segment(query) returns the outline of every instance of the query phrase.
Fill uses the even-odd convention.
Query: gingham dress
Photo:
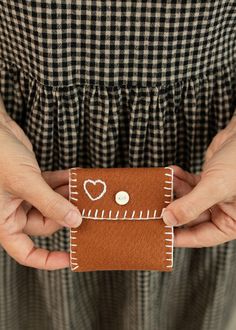
[[[198,173],[201,169],[205,150],[216,133],[227,125],[236,110],[236,0],[196,1],[170,1],[36,0],[0,0],[0,91],[8,113],[18,122],[32,142],[36,156],[42,170],[54,170],[78,166],[89,167],[112,167],[165,166],[176,164],[189,171]],[[230,316],[236,307],[236,240],[210,248],[174,248],[174,270],[170,273],[154,271],[109,271],[73,273],[68,269],[49,271],[38,270],[20,265],[10,258],[4,250],[0,249],[0,329],[87,330],[211,330],[225,330]],[[69,230],[65,228],[47,238],[34,237],[35,243],[39,246],[54,250],[60,249],[69,251]]]

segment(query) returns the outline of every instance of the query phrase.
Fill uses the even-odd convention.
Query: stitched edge
[[[166,255],[166,261],[169,261],[165,268],[172,268],[173,266],[174,234],[173,226],[169,226],[165,225],[165,228],[170,229],[165,231],[165,235],[170,235],[171,235],[171,238],[168,236],[165,239]],[[79,267],[76,248],[78,246],[76,243],[72,243],[72,240],[77,238],[72,234],[76,234],[78,231],[75,229],[70,228],[70,260],[71,270],[73,271]],[[74,201],[78,201],[77,194],[78,196],[77,187],[77,173],[73,172],[73,168],[69,170],[69,199],[74,205]],[[171,173],[164,173],[168,177],[165,183],[164,189],[168,192],[164,196],[168,198],[165,200],[165,204],[170,204],[173,199],[173,176],[174,170],[170,167],[165,167],[165,169],[169,169]],[[131,218],[124,218],[127,219],[141,219],[139,218],[134,218],[135,211],[133,211]],[[163,208],[160,217],[154,217],[153,219],[162,219],[162,214],[165,208]],[[116,218],[108,218],[111,219],[117,219],[119,213],[117,212]],[[91,210],[90,209],[87,218],[92,218],[89,215]],[[82,212],[82,217],[85,218],[85,217]],[[149,217],[145,219],[151,219],[153,218]],[[112,213],[110,209],[109,215]],[[95,217],[94,217],[94,219],[99,219]],[[172,180],[167,180],[170,178]],[[146,218],[141,218],[144,219]]]
[[[90,208],[88,211],[86,216],[85,214],[86,210],[84,209],[82,209],[81,213],[83,218],[86,218],[94,220],[117,220],[119,217],[119,219],[132,220],[144,220],[157,219],[161,219],[162,217],[163,216],[156,217],[157,210],[153,210],[153,216],[150,216],[150,212],[149,208],[146,212],[147,216],[146,217],[142,217],[144,211],[139,211],[131,210],[132,214],[131,217],[126,217],[128,210],[124,210],[123,216],[119,215],[120,210],[115,211],[115,217],[112,217],[112,210],[107,210],[108,214],[109,214],[108,217],[104,217],[104,213],[105,211],[104,209],[99,211],[98,209],[93,210],[94,213],[94,217],[90,215],[92,211]],[[101,217],[97,217],[98,212],[101,212],[102,216]],[[139,215],[138,217],[134,217],[135,215],[135,213],[139,213]]]
[[[76,249],[78,245],[72,241],[77,239],[75,234],[78,232],[75,228],[70,228],[70,266],[72,271],[75,271],[79,266]],[[77,173],[75,172],[73,172],[73,168],[71,169],[69,169],[69,200],[72,204],[76,204],[75,203],[74,201],[78,201],[77,194],[78,196],[77,187]]]
[[[173,226],[171,226],[165,225],[166,231],[165,230],[165,235],[169,235],[165,239],[166,255],[166,259],[167,263],[166,268],[171,268],[173,267],[173,263],[174,241],[174,231]],[[164,173],[167,178],[167,180],[165,180],[165,184],[164,189],[169,193],[165,193],[165,197],[167,198],[165,202],[167,204],[171,203],[172,200],[173,202],[173,175],[174,171],[173,168],[167,166],[165,169],[169,169],[171,173]],[[163,208],[162,212],[163,214],[163,212],[165,208]]]
[[[94,220],[117,220],[119,215],[119,219],[128,220],[137,220],[162,219],[162,214],[166,207],[162,208],[160,216],[156,216],[159,210],[155,209],[151,211],[149,209],[145,210],[138,211],[134,210],[128,212],[132,212],[131,217],[126,217],[128,210],[123,210],[123,216],[119,214],[120,210],[115,211],[115,216],[112,217],[112,210],[107,210],[109,213],[109,215],[104,217],[105,209],[101,210],[95,209],[96,210],[89,209],[85,215],[86,209],[81,210],[82,218]],[[167,166],[165,169],[170,169],[172,174],[166,173],[165,174],[168,178],[164,181],[165,187],[164,185],[165,192],[164,197],[170,197],[168,200],[168,198],[163,202],[168,205],[173,199],[173,189],[172,185],[173,181],[173,169]],[[72,196],[70,196],[70,201],[78,201],[77,196],[73,196],[78,194],[78,192],[74,191]],[[79,168],[75,167],[70,169],[70,173],[77,175],[76,172],[72,172],[72,170],[76,170]],[[88,179],[84,181],[83,188],[86,181],[101,181],[100,179],[94,180]],[[77,188],[77,177],[74,185],[75,186],[71,185],[72,188]],[[100,211],[103,216],[99,217],[97,216]],[[135,213],[137,214],[139,211],[139,216],[134,217]],[[144,215],[146,210],[146,217],[142,217],[143,213]],[[150,212],[154,212],[152,216],[150,216]],[[168,180],[169,177],[172,180]],[[103,190],[103,195],[105,192]],[[84,189],[86,193],[87,194],[86,190]],[[101,182],[105,183],[104,181]],[[171,185],[168,184],[171,183]]]

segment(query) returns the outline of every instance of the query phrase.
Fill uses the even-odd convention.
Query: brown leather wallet
[[[110,168],[84,168],[76,167],[69,169],[69,199],[80,211],[82,215],[82,223],[79,227],[70,229],[70,267],[72,271],[77,272],[104,270],[150,270],[173,271],[173,249],[174,235],[173,226],[167,226],[162,219],[163,210],[173,199],[173,169],[168,167]]]

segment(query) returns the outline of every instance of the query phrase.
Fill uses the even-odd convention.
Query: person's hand
[[[64,226],[69,227],[76,227],[80,225],[82,220],[81,215],[75,206],[66,199],[68,195],[68,170],[48,171],[41,173],[39,166],[35,157],[31,143],[20,127],[10,117],[6,112],[0,111],[0,143],[1,147],[0,158],[0,244],[10,256],[22,265],[40,269],[51,270],[69,267],[69,253],[65,251],[51,251],[36,247],[29,235],[49,236]]]
[[[236,116],[231,119],[231,122],[214,137],[205,154],[205,160],[200,174],[192,174],[175,165],[170,166],[174,169],[174,187],[177,199],[171,202],[163,213],[163,219],[167,225],[174,225],[174,246],[179,247],[208,247],[220,244],[236,239]]]

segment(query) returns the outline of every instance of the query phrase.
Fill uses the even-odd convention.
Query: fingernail
[[[177,220],[171,211],[167,210],[166,209],[163,213],[163,218],[164,222],[168,225],[177,225],[178,221]]]
[[[70,226],[75,226],[75,227],[80,225],[82,221],[82,217],[81,216],[77,211],[71,210],[65,217],[64,219],[67,225],[68,224]]]

